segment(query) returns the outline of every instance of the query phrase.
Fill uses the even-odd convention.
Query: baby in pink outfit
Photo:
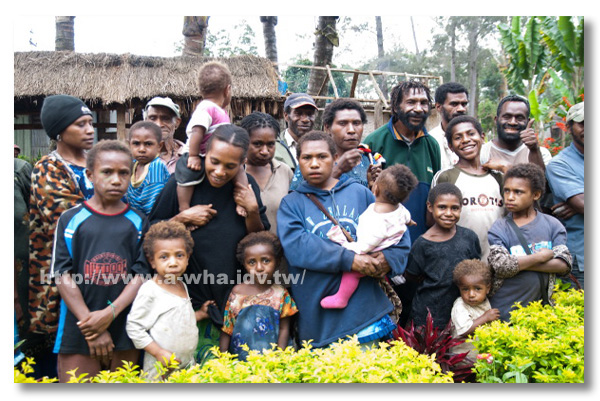
[[[356,243],[348,241],[341,227],[337,225],[331,228],[327,234],[329,239],[358,254],[365,254],[380,251],[399,242],[406,230],[408,225],[414,225],[409,211],[401,204],[408,196],[418,183],[417,179],[407,166],[398,164],[383,170],[373,185],[372,190],[375,196],[375,200],[359,217],[356,233],[357,237]],[[363,274],[356,272],[344,272],[337,293],[322,299],[320,305],[326,309],[338,309],[345,308],[350,298],[356,289]],[[403,276],[396,276],[390,279],[395,283],[400,285],[403,281]]]

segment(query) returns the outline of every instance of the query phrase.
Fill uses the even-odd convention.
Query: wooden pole
[[[117,108],[117,139],[121,140],[122,141],[126,141],[127,135],[126,123],[125,112],[125,106],[123,105],[118,105]]]
[[[327,72],[333,88],[334,90],[334,94],[336,99],[340,97],[339,96],[336,84],[335,83],[329,65],[326,65]]]

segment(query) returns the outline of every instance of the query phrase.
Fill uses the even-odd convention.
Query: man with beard
[[[404,202],[404,206],[410,211],[412,219],[416,222],[417,226],[409,226],[410,237],[415,239],[427,230],[426,219],[426,203],[431,182],[436,172],[440,170],[440,148],[437,141],[429,134],[425,128],[426,121],[430,114],[432,100],[429,88],[420,81],[403,81],[393,88],[390,101],[391,105],[392,117],[388,123],[371,133],[364,141],[373,151],[381,154],[386,159],[386,167],[399,163],[408,166],[419,181],[418,186],[412,191],[408,200]]]
[[[579,282],[582,288],[584,287],[584,102],[572,105],[567,114],[566,119],[567,133],[571,135],[573,140],[570,146],[559,153],[547,166],[546,175],[554,197],[555,204],[552,208],[554,215],[561,220],[567,231],[567,245],[573,257],[572,273]]]
[[[316,113],[318,109],[312,97],[304,93],[294,93],[287,98],[284,104],[284,118],[288,127],[284,132],[280,134],[276,144],[275,159],[288,165],[292,170],[296,169],[298,162],[296,154],[296,145],[301,136],[311,131],[314,125]]]
[[[441,155],[441,169],[443,170],[452,167],[458,160],[458,156],[449,148],[445,134],[445,130],[449,122],[455,117],[462,115],[466,115],[468,103],[468,91],[462,84],[454,82],[449,82],[441,85],[436,89],[435,96],[435,107],[441,118],[440,124],[428,132],[437,140],[440,147]]]
[[[533,163],[545,170],[545,165],[549,163],[552,157],[548,149],[539,146],[537,135],[532,127],[535,120],[529,118],[530,114],[530,104],[525,98],[515,95],[509,95],[500,101],[495,119],[498,137],[484,144],[480,156],[481,162],[485,167],[504,172],[514,164],[523,163]]]

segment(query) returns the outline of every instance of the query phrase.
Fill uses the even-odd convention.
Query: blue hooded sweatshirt
[[[304,341],[313,340],[312,346],[321,347],[356,333],[390,313],[393,308],[391,303],[375,279],[366,276],[360,279],[359,285],[345,309],[323,309],[319,304],[323,297],[334,294],[338,290],[343,272],[350,271],[355,254],[340,245],[329,240],[326,235],[333,224],[305,194],[310,193],[315,195],[335,219],[356,238],[356,230],[359,215],[375,200],[372,192],[352,178],[343,175],[331,191],[319,189],[302,182],[298,188],[282,199],[277,215],[278,233],[289,267],[289,273],[294,277],[303,279],[291,283],[291,293],[298,307],[298,322],[299,340]],[[382,251],[391,269],[390,276],[403,274],[410,249],[410,236],[407,231],[396,245]]]

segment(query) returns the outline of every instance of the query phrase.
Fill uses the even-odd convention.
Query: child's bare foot
[[[241,206],[237,205],[236,208],[236,210],[237,214],[244,218],[247,217],[247,212],[245,208]]]

